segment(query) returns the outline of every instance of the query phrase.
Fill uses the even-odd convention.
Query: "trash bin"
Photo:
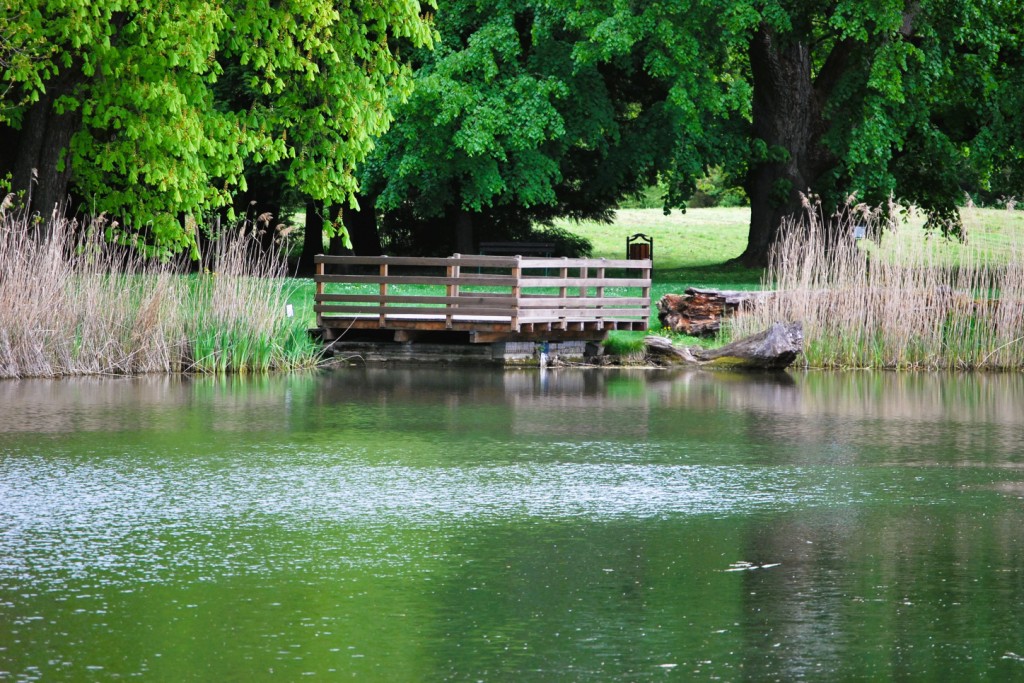
[[[653,259],[653,238],[641,233],[637,233],[627,238],[627,260],[642,260]]]

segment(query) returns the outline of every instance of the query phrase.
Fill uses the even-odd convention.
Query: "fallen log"
[[[803,349],[802,323],[798,322],[788,323],[776,323],[767,330],[733,342],[717,349],[709,350],[696,346],[688,347],[676,346],[666,337],[650,336],[645,338],[645,350],[651,361],[735,369],[783,369],[792,364]]]
[[[723,318],[730,316],[738,310],[747,310],[771,295],[772,292],[700,289],[691,287],[686,289],[684,295],[666,294],[657,302],[658,316],[662,326],[678,334],[685,334],[693,336],[710,336],[718,332]]]

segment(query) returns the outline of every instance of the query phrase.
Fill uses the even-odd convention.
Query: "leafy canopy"
[[[18,131],[27,125],[42,94],[61,87],[55,110],[80,112],[80,124],[71,141],[72,185],[94,211],[116,215],[130,231],[144,231],[152,246],[173,252],[194,243],[177,216],[183,213],[198,215],[229,204],[233,191],[244,190],[246,165],[286,164],[285,182],[306,196],[338,203],[349,200],[356,188],[353,170],[392,121],[388,97],[403,98],[409,94],[412,76],[399,51],[402,46],[429,46],[434,38],[430,17],[416,0],[356,0],[344,3],[315,0],[245,1],[180,0],[172,3],[119,0],[99,3],[88,0],[8,0],[0,11],[5,36],[0,45],[0,122]],[[226,70],[237,72],[241,98],[225,98],[217,85]]]
[[[664,149],[675,144],[677,124],[664,104],[664,87],[649,76],[631,53],[603,63],[583,63],[574,54],[582,37],[568,26],[565,11],[540,0],[517,2],[509,0],[452,0],[440,3],[437,21],[442,38],[434,52],[416,54],[415,90],[407,102],[397,108],[397,123],[381,141],[367,168],[365,185],[376,196],[377,206],[386,211],[404,211],[405,219],[428,219],[468,212],[486,217],[486,226],[514,213],[519,221],[546,220],[554,216],[603,217],[622,197],[635,193],[654,180],[665,159]]]
[[[956,219],[955,207],[965,190],[1020,192],[1021,160],[1022,3],[1018,0],[800,0],[596,0],[586,3],[550,0],[567,11],[570,25],[588,38],[575,52],[585,62],[603,61],[641,52],[646,73],[670,82],[669,102],[682,113],[681,137],[671,172],[677,191],[669,199],[676,205],[688,196],[700,169],[720,165],[749,182],[755,169],[772,166],[778,174],[776,191],[765,200],[777,206],[791,201],[797,191],[811,189],[836,207],[852,192],[875,203],[891,196],[926,209],[934,219]],[[754,77],[757,68],[773,68],[753,46],[763,39],[772,58],[804,61],[778,85],[775,100],[768,100]],[[764,102],[772,125],[758,126],[754,103]],[[785,144],[764,134],[773,125],[793,138]],[[808,184],[792,188],[794,176]],[[792,131],[803,125],[803,138]]]

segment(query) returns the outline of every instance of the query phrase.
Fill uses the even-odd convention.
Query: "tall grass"
[[[52,377],[65,375],[130,374],[161,372],[256,372],[313,365],[318,359],[318,348],[307,338],[300,318],[286,317],[286,304],[294,283],[286,277],[286,264],[281,254],[255,249],[253,235],[245,226],[219,237],[203,257],[201,273],[191,273],[188,262],[162,263],[144,259],[137,250],[104,240],[104,219],[85,225],[55,216],[44,228],[23,213],[6,206],[0,213],[0,377]]]
[[[807,202],[803,219],[786,224],[765,275],[764,288],[775,289],[778,294],[762,307],[733,321],[730,333],[740,336],[758,331],[779,320],[800,320],[804,325],[806,365],[813,367],[833,368],[1024,369],[1024,248],[1019,240],[1010,242],[998,252],[969,243],[951,251],[940,238],[912,240],[902,237],[894,230],[898,222],[889,211],[852,206],[829,226],[818,207]],[[857,243],[853,238],[853,225],[865,225],[869,238]]]

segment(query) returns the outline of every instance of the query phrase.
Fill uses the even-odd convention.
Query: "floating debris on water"
[[[729,568],[722,571],[730,572],[743,571],[750,571],[758,569],[766,569],[782,565],[779,563],[771,563],[759,564],[743,561],[730,564]]]

